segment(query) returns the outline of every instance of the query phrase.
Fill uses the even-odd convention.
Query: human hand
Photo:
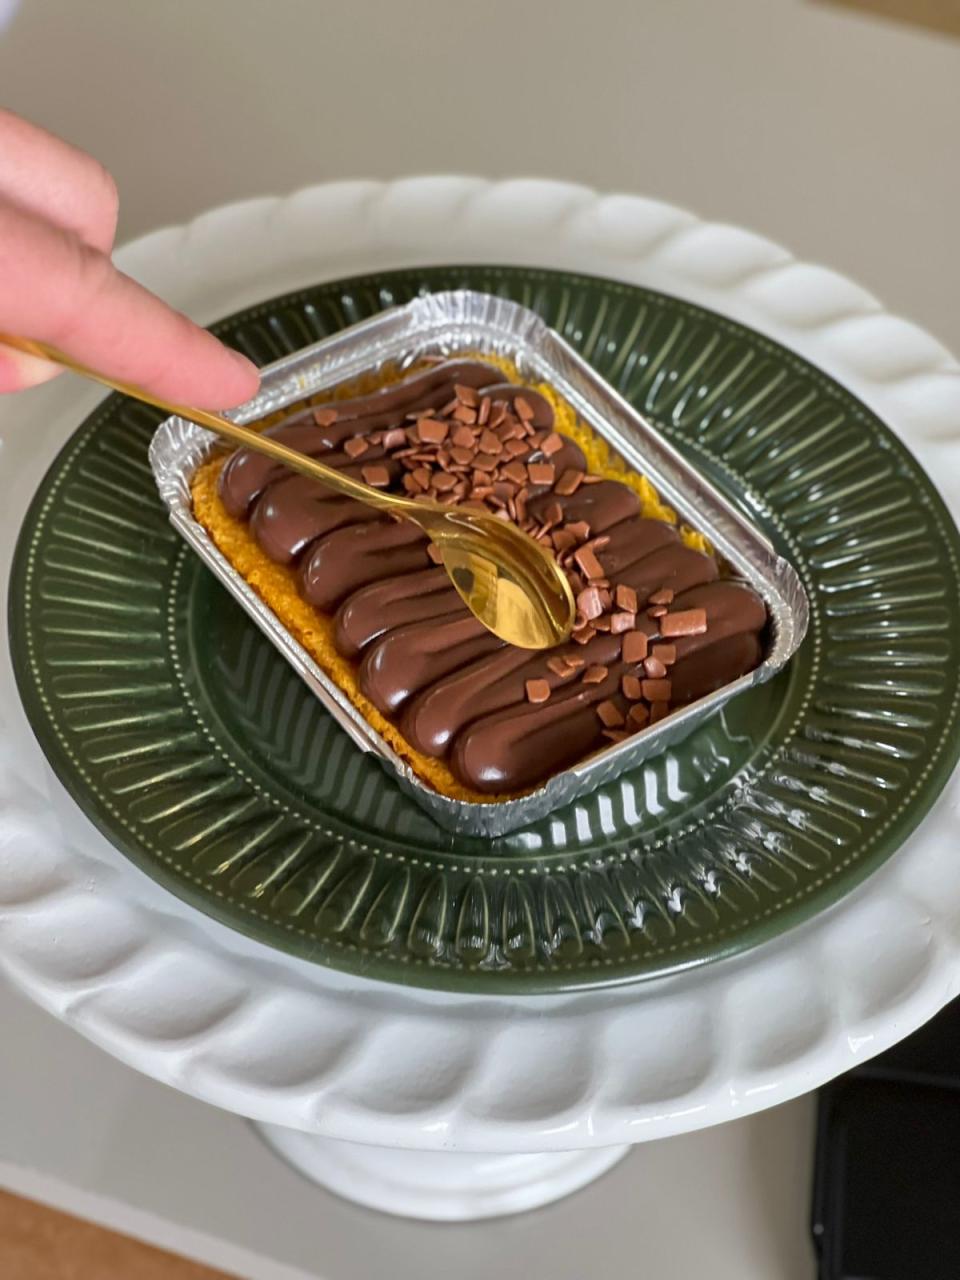
[[[117,193],[112,178],[95,159],[10,113],[0,109],[0,330],[47,342],[85,364],[119,380],[143,386],[161,398],[205,408],[224,409],[252,397],[260,380],[255,366],[113,267],[110,259],[117,223]],[[13,391],[39,383],[59,372],[55,366],[0,346],[0,392]]]

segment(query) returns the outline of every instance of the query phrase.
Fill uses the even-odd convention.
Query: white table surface
[[[955,131],[960,112],[960,42],[798,0],[525,0],[449,1],[323,0],[28,0],[0,42],[2,103],[66,135],[104,159],[121,183],[123,237],[190,217],[209,205],[331,178],[441,171],[544,175],[648,194],[756,229],[807,259],[835,266],[960,350],[955,240],[960,200]],[[646,1146],[577,1198],[524,1217],[471,1226],[433,1227],[374,1216],[321,1193],[278,1163],[240,1121],[132,1073],[0,986],[0,1183],[256,1280],[352,1280],[379,1274],[485,1278],[494,1267],[554,1280],[615,1276],[629,1267],[664,1280],[710,1274],[717,1280],[809,1280],[813,1272],[807,1229],[813,1105],[808,1099],[713,1130]]]

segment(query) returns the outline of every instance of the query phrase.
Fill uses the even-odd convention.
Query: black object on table
[[[820,1261],[820,1280],[960,1280],[960,1003],[958,999],[911,1037],[824,1088],[820,1093],[812,1216],[813,1237]]]

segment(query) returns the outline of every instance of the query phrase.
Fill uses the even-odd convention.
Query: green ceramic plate
[[[322,963],[389,980],[471,991],[556,990],[648,977],[726,955],[770,938],[838,899],[893,852],[930,806],[958,757],[958,533],[937,495],[911,456],[862,404],[814,368],[754,332],[673,298],[607,281],[542,271],[473,267],[406,271],[326,284],[257,307],[218,324],[216,331],[262,364],[426,289],[468,288],[503,294],[537,310],[758,523],[801,573],[813,605],[810,632],[797,657],[777,679],[740,697],[683,745],[531,828],[489,843],[451,836],[438,828],[340,731],[280,657],[168,526],[146,459],[148,443],[160,416],[114,396],[83,424],[51,468],[25,520],[11,581],[11,645],[23,702],[50,763],[88,816],[138,865],[197,908],[263,941]]]

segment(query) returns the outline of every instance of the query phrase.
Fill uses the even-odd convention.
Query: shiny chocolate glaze
[[[585,463],[578,445],[554,434],[551,402],[531,389],[503,381],[501,372],[479,361],[449,360],[372,394],[301,412],[269,432],[285,442],[357,477],[371,461],[387,466],[392,486],[407,485],[424,449],[428,475],[446,473],[447,497],[456,479],[464,496],[491,504],[555,547],[578,595],[593,586],[603,607],[599,619],[582,613],[576,638],[546,654],[507,647],[474,619],[428,553],[428,542],[414,525],[386,518],[244,449],[230,456],[221,473],[220,493],[230,514],[247,520],[260,547],[274,562],[297,567],[304,599],[335,618],[335,642],[341,655],[358,663],[360,689],[378,709],[396,721],[415,750],[447,760],[459,780],[482,793],[501,793],[527,789],[607,743],[620,730],[608,730],[600,714],[626,717],[637,699],[637,680],[667,675],[670,702],[649,704],[657,716],[720,687],[758,665],[766,607],[748,585],[721,576],[716,559],[685,546],[673,525],[641,516],[637,493],[615,480],[583,478]],[[482,442],[458,456],[454,441],[471,436],[497,450],[497,467],[516,457],[525,465],[551,464],[546,484],[537,469],[519,484],[504,483],[506,472],[477,471]],[[704,619],[705,624],[656,648],[663,611]],[[622,626],[645,635],[653,663],[624,660]],[[449,424],[444,440],[420,443],[418,419]],[[573,474],[574,492],[555,491],[561,476]],[[595,561],[576,557],[585,544]],[[669,654],[666,668],[655,654]]]

